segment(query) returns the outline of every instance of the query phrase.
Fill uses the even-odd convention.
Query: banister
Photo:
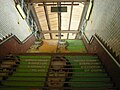
[[[120,65],[112,55],[101,42],[95,34],[94,37],[97,41],[107,53],[112,59],[119,68],[120,68]]]
[[[20,44],[23,44],[32,37],[35,33],[35,32],[31,34],[25,39],[26,40],[21,41],[14,35],[12,35],[1,42],[0,41],[0,45],[1,45],[10,39],[13,38]]]
[[[12,35],[10,36],[1,42],[0,41],[0,45],[1,45],[13,37],[15,35]]]
[[[90,41],[85,34],[84,32],[84,35],[83,35],[85,39],[87,42],[88,43],[90,44],[90,42],[91,44],[94,38],[93,34],[92,37],[91,36]]]

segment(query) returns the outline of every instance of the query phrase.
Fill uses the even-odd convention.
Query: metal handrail
[[[27,37],[24,41],[20,41],[15,35],[12,35],[1,42],[0,41],[0,45],[1,45],[10,39],[13,38],[20,44],[25,44],[23,43],[27,42],[27,40],[28,40],[36,33],[33,33]]]
[[[98,36],[97,38],[95,34],[94,37],[97,41],[108,54],[116,64],[120,69],[120,65],[112,55],[101,42],[98,38]]]

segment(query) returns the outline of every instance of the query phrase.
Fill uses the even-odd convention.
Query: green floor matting
[[[70,63],[73,69],[72,68],[72,73],[73,71],[72,76],[75,78],[72,78],[68,81],[73,82],[68,84],[72,87],[86,87],[90,88],[105,87],[111,87],[114,85],[111,82],[111,80],[106,73],[106,72],[102,64],[99,60],[97,56],[88,55],[88,56],[87,55],[83,56],[66,56],[66,57]],[[76,78],[76,76],[79,76],[79,78]]]
[[[36,82],[30,81],[32,82],[28,81],[18,81],[16,84],[16,81],[3,81],[2,84],[8,86],[37,86],[41,87],[39,86],[44,86],[44,82],[40,82],[34,81]]]
[[[72,76],[79,76],[83,77],[81,76],[86,77],[104,77],[102,78],[107,77],[109,76],[105,73],[99,73],[101,72],[97,73],[87,72],[79,72],[77,73],[73,72]]]
[[[38,78],[34,77],[14,77],[12,76],[10,77],[6,80],[10,80],[23,81],[43,81],[43,82],[47,79],[40,77],[36,77]]]
[[[78,78],[74,77],[74,79],[69,80],[72,82],[92,82],[90,81],[95,82],[99,82],[97,81],[102,82],[102,81],[105,82],[110,82],[111,79],[109,78],[99,78],[95,77],[97,78],[92,77],[90,78],[83,77],[79,78],[81,77]]]
[[[20,61],[17,67],[13,67],[15,68],[13,70],[15,71],[11,74],[13,75],[7,76],[9,77],[5,80],[3,80],[1,81],[2,89],[0,89],[0,90],[4,90],[7,89],[3,87],[7,86],[5,87],[12,87],[11,90],[30,90],[31,87],[35,88],[36,87],[43,87],[45,84],[46,78],[48,71],[51,58],[51,56],[18,56],[20,60]],[[20,87],[16,89],[15,87]],[[22,88],[23,87],[25,88]]]
[[[52,56],[18,56],[20,60],[18,66],[14,67],[12,71],[14,72],[9,75],[8,75],[2,79],[2,75],[0,78],[0,90],[59,90],[57,89],[44,89],[41,87],[45,87],[50,88],[48,82],[50,82],[54,85],[58,83],[58,84],[62,83],[63,86],[61,87],[71,88],[73,89],[60,89],[63,90],[113,90],[115,89],[110,89],[114,87],[114,85],[112,82],[112,78],[107,74],[106,70],[103,65],[99,58],[97,56],[90,54],[91,55],[85,54],[83,55],[77,55],[71,56],[73,55],[68,55],[64,56],[64,60],[63,57],[61,58],[65,61],[64,63],[62,62],[63,66],[62,67],[61,62],[62,60],[58,63],[60,63],[59,66],[57,61],[57,65],[53,62],[51,62],[52,58]],[[61,67],[63,68],[59,70],[54,69],[58,67],[58,68]],[[54,64],[55,64],[55,66],[51,66]],[[77,43],[76,46],[78,45]],[[66,62],[66,64],[63,64],[65,63]],[[78,43],[80,43],[79,41]],[[81,45],[82,47],[82,44]],[[9,73],[9,70],[8,71]]]
[[[112,83],[108,83],[104,82],[106,83],[102,82],[88,82],[90,83],[86,82],[74,82],[69,85],[72,87],[77,87],[90,88],[94,88],[107,87],[113,87],[113,84]]]
[[[52,57],[50,56],[19,56],[20,59],[50,59]]]
[[[70,51],[74,52],[78,52],[85,53],[87,52],[82,40],[66,40],[68,43],[67,49]]]

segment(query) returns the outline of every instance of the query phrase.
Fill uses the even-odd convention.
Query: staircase
[[[15,65],[17,67],[12,67],[13,70],[11,71],[13,71],[11,75],[9,71],[9,73],[5,75],[0,75],[2,76],[1,79],[2,79],[1,82],[1,86],[0,90],[37,90],[34,88],[39,88],[44,86],[46,79],[47,74],[50,62],[50,56],[19,56],[20,59],[19,64]],[[8,65],[11,63],[7,62],[10,63],[6,65]]]
[[[105,71],[104,67],[100,61],[97,56],[93,56],[87,55],[89,56],[66,56],[67,60],[68,59],[71,64],[72,68],[72,76],[70,80],[68,81],[72,83],[69,83],[70,86],[76,88],[78,90],[116,90],[116,89],[112,87],[114,86],[113,83],[112,84],[111,79],[106,72],[106,69]]]
[[[0,90],[117,90],[114,85],[111,79],[107,73],[104,67],[97,56],[93,55],[86,55],[74,56],[70,56],[66,55],[66,56],[23,56],[19,56],[19,60],[3,60],[0,66]],[[61,59],[61,60],[58,62],[63,64],[59,64],[53,61]]]

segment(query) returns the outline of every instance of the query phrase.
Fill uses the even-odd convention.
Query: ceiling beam
[[[59,4],[45,4],[45,5],[41,3],[42,4],[38,4],[38,6],[57,6]],[[78,6],[80,4],[61,4],[62,7],[62,5],[65,6],[63,5],[72,6],[70,5]]]
[[[77,39],[79,35],[82,35],[80,33],[82,25],[84,21],[84,17],[86,16],[87,7],[88,9],[87,5],[84,5],[83,11],[81,17],[78,28],[79,33],[76,35],[75,39]]]
[[[79,33],[79,31],[75,30],[69,30],[71,31],[67,30],[61,30],[63,31],[53,30],[49,31],[45,30],[47,31],[42,31],[40,32],[44,34],[51,33]]]
[[[38,27],[39,32],[43,30],[42,29],[38,18],[36,13],[34,12],[36,12],[34,7],[32,6],[31,10],[33,14],[35,21]],[[42,36],[43,40],[45,38],[44,35],[42,35],[43,37]]]
[[[44,6],[44,9],[47,22],[49,31],[51,31],[50,21],[49,20],[48,11],[46,6]],[[52,34],[50,32],[50,37],[52,40]],[[43,4],[45,4],[44,2]]]
[[[58,12],[58,31],[60,31],[61,31],[61,12]],[[61,2],[56,3],[59,5],[57,6],[61,6]],[[61,33],[59,32],[58,35],[61,35]],[[61,37],[58,38],[61,39]]]
[[[73,1],[72,4],[70,14],[69,25],[68,30],[70,30],[72,17],[73,5]],[[69,37],[69,32],[67,35],[67,40]]]
[[[44,3],[42,2],[46,3],[49,2],[47,3],[53,2],[51,3],[56,2],[89,2],[91,0],[25,0],[25,2],[30,3]]]

